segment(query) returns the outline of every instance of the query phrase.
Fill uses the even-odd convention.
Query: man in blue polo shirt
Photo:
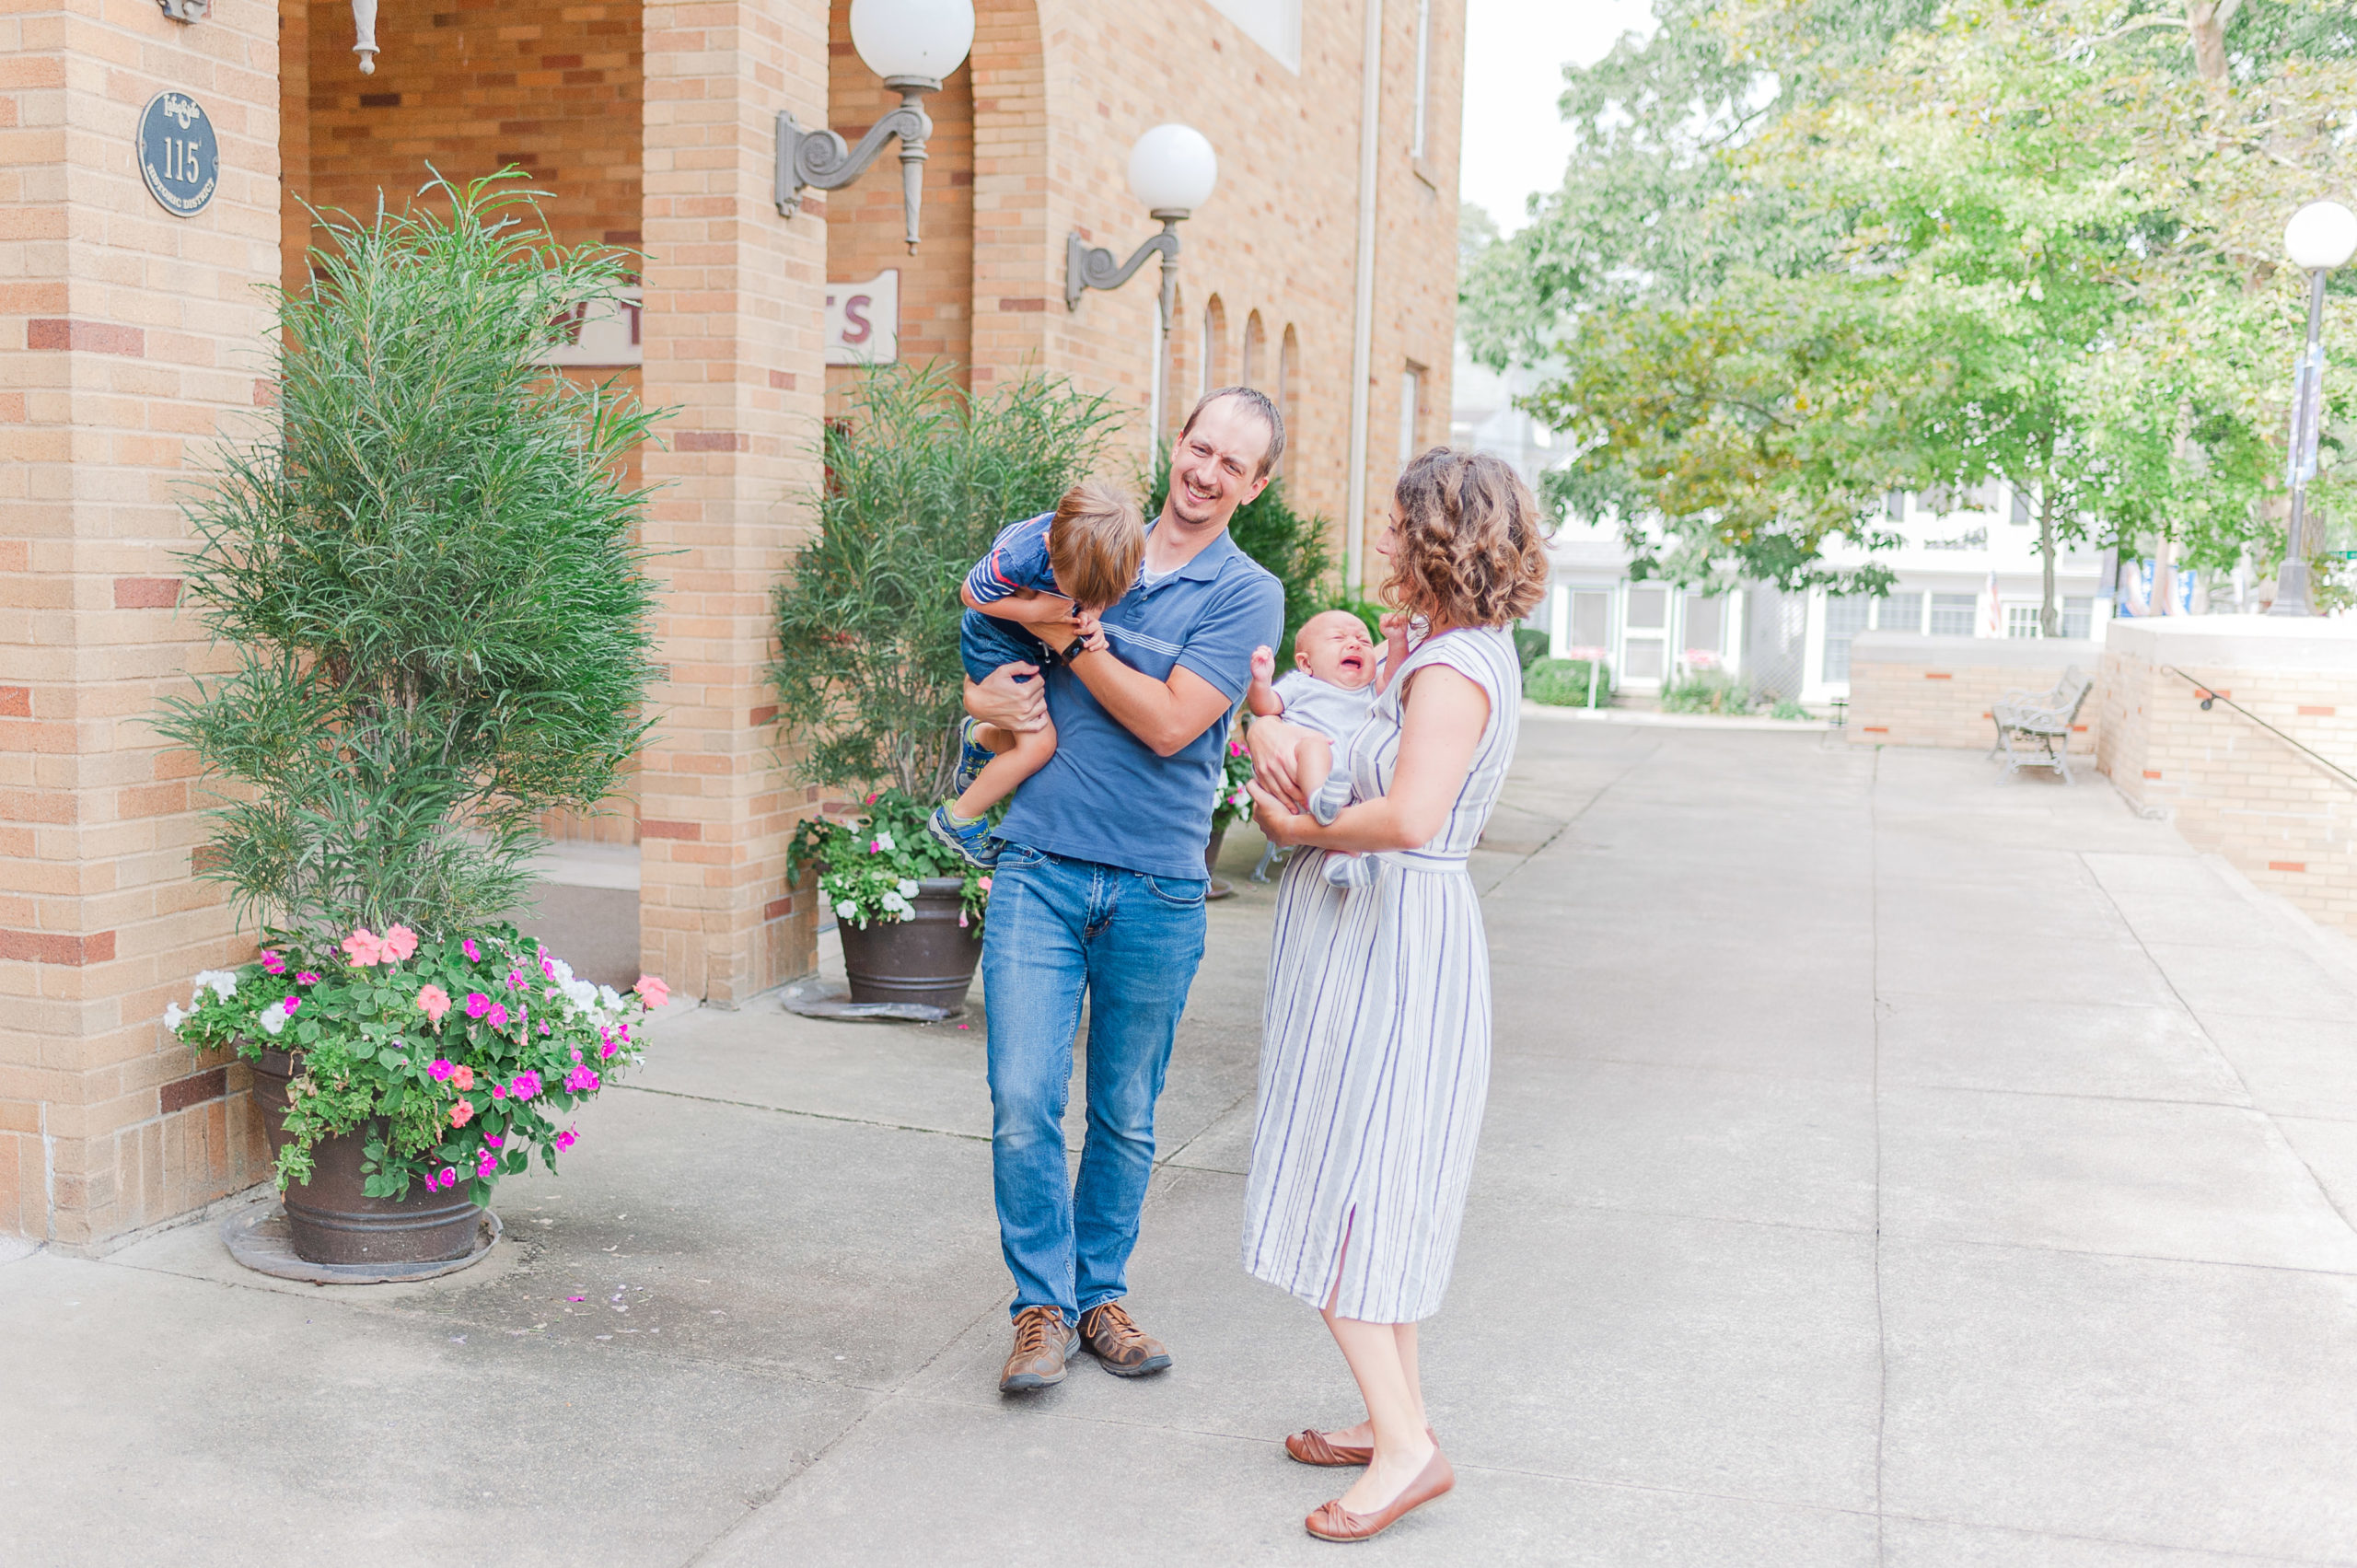
[[[1260,392],[1231,387],[1208,394],[1191,412],[1174,450],[1168,500],[1149,528],[1138,585],[1102,615],[1103,649],[1074,641],[1040,680],[1015,681],[1034,667],[1011,664],[967,688],[966,707],[976,718],[1011,729],[1032,728],[1051,713],[1058,739],[1054,756],[1021,787],[1002,824],[981,962],[987,1013],[995,1197],[1004,1258],[1015,1278],[1015,1344],[999,1386],[1015,1393],[1060,1383],[1068,1359],[1084,1342],[1109,1372],[1135,1376],[1169,1366],[1167,1350],[1138,1330],[1120,1304],[1155,1149],[1154,1114],[1180,1014],[1204,947],[1207,842],[1231,714],[1248,686],[1253,651],[1281,639],[1283,587],[1238,549],[1226,530],[1234,511],[1263,490],[1285,441],[1281,415]],[[1069,1178],[1062,1127],[1083,999],[1088,1001],[1087,1129],[1077,1179]]]

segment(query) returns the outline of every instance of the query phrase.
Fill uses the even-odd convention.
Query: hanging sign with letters
[[[831,366],[858,366],[893,363],[898,359],[898,269],[886,269],[865,282],[829,282],[825,302],[825,364]]]
[[[190,94],[168,88],[150,100],[138,122],[136,152],[145,183],[157,203],[176,216],[190,217],[202,211],[212,200],[219,184],[219,153],[217,138],[204,110]]]

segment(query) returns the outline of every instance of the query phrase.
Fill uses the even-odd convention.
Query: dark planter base
[[[286,1213],[278,1202],[258,1202],[227,1217],[221,1225],[222,1239],[235,1260],[249,1269],[276,1277],[320,1284],[355,1284],[412,1283],[437,1278],[472,1267],[489,1256],[502,1235],[501,1222],[491,1210],[480,1213],[473,1249],[457,1260],[396,1263],[336,1264],[308,1261],[295,1253]]]
[[[980,931],[960,924],[962,879],[946,877],[920,879],[912,920],[873,923],[863,929],[846,922],[838,925],[853,1003],[912,1003],[955,1011],[965,1004],[981,952]]]
[[[310,1263],[335,1265],[389,1265],[440,1262],[465,1259],[476,1249],[482,1208],[451,1191],[431,1194],[413,1182],[409,1196],[398,1201],[366,1196],[361,1167],[367,1128],[320,1142],[313,1150],[314,1172],[309,1183],[290,1185],[283,1195],[290,1246],[296,1256]],[[299,1068],[299,1055],[266,1050],[253,1068],[254,1096],[274,1156],[288,1141],[284,1130],[287,1086]]]

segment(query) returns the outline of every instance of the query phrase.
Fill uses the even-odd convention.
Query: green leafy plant
[[[818,871],[820,898],[840,922],[864,929],[871,923],[905,922],[912,918],[921,879],[959,877],[963,881],[960,924],[981,928],[991,882],[989,874],[973,869],[931,835],[926,827],[933,802],[895,787],[867,795],[860,811],[848,817],[807,818],[797,828],[788,849],[787,878],[797,883],[805,868]]]
[[[485,1203],[498,1177],[525,1171],[536,1147],[549,1170],[577,1136],[562,1113],[599,1091],[607,1075],[641,1059],[633,1028],[668,997],[661,981],[644,978],[630,996],[587,982],[505,924],[454,938],[423,937],[397,923],[381,937],[364,928],[330,946],[297,933],[272,933],[259,958],[232,970],[200,973],[190,1008],[167,1007],[166,1025],[196,1051],[230,1048],[250,1062],[271,1047],[296,1056],[275,1182],[309,1182],[319,1141],[366,1127],[364,1189],[368,1196],[401,1199],[416,1180],[434,1191],[466,1183],[470,1201]]]
[[[819,500],[819,528],[774,594],[779,653],[769,672],[780,701],[780,718],[802,748],[793,764],[805,783],[865,793],[888,787],[930,801],[950,793],[964,674],[958,653],[959,583],[1005,525],[1051,510],[1072,484],[1099,470],[1120,413],[1109,397],[1079,393],[1057,378],[1028,378],[986,396],[969,396],[943,365],[873,369],[851,389],[843,414],[827,424],[822,445],[828,482]]]
[[[1512,635],[1521,668],[1527,672],[1538,659],[1546,656],[1551,640],[1545,632],[1525,626],[1516,626],[1512,629]]]
[[[1302,624],[1313,615],[1332,608],[1358,608],[1331,593],[1327,582],[1336,564],[1328,539],[1330,524],[1322,517],[1300,512],[1291,505],[1283,477],[1273,478],[1255,499],[1237,507],[1229,523],[1229,533],[1240,550],[1277,578],[1284,589],[1285,621],[1277,650],[1281,668],[1288,664],[1293,643]],[[1158,516],[1168,492],[1168,447],[1158,447],[1148,482],[1147,517]],[[1370,622],[1370,634],[1381,640]]]
[[[1608,705],[1612,693],[1611,671],[1601,660],[1573,659],[1543,657],[1532,661],[1524,674],[1524,695],[1531,701],[1549,705],[1582,707]]]
[[[1661,712],[1688,714],[1745,714],[1751,711],[1755,701],[1747,684],[1727,671],[1715,669],[1691,671],[1665,684],[1659,698]]]
[[[1808,721],[1815,716],[1798,702],[1787,698],[1777,700],[1770,710],[1769,716],[1774,719],[1785,721]]]
[[[192,511],[198,543],[185,562],[187,588],[207,631],[234,649],[236,669],[168,706],[158,728],[196,753],[226,798],[213,813],[211,877],[227,884],[237,903],[311,944],[330,946],[353,927],[412,926],[432,935],[478,927],[518,901],[544,809],[596,807],[645,734],[654,590],[633,536],[646,500],[620,481],[623,457],[648,436],[650,417],[622,393],[552,376],[540,361],[584,303],[618,295],[627,277],[622,255],[554,246],[512,173],[458,187],[435,180],[417,207],[364,224],[331,215],[308,292],[282,298],[273,348],[278,414],[270,438],[226,454],[211,496]]]

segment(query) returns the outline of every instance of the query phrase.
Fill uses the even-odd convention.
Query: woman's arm
[[[1272,795],[1288,812],[1306,809],[1306,800],[1298,784],[1299,754],[1302,744],[1313,732],[1277,717],[1258,717],[1246,728],[1245,742],[1253,761],[1253,777],[1263,792]]]
[[[1490,700],[1482,686],[1446,665],[1433,664],[1417,672],[1406,699],[1399,754],[1387,794],[1347,807],[1329,826],[1319,826],[1312,817],[1293,812],[1255,781],[1250,787],[1258,805],[1256,816],[1271,842],[1362,854],[1421,848],[1439,833],[1466,781],[1489,715]]]

